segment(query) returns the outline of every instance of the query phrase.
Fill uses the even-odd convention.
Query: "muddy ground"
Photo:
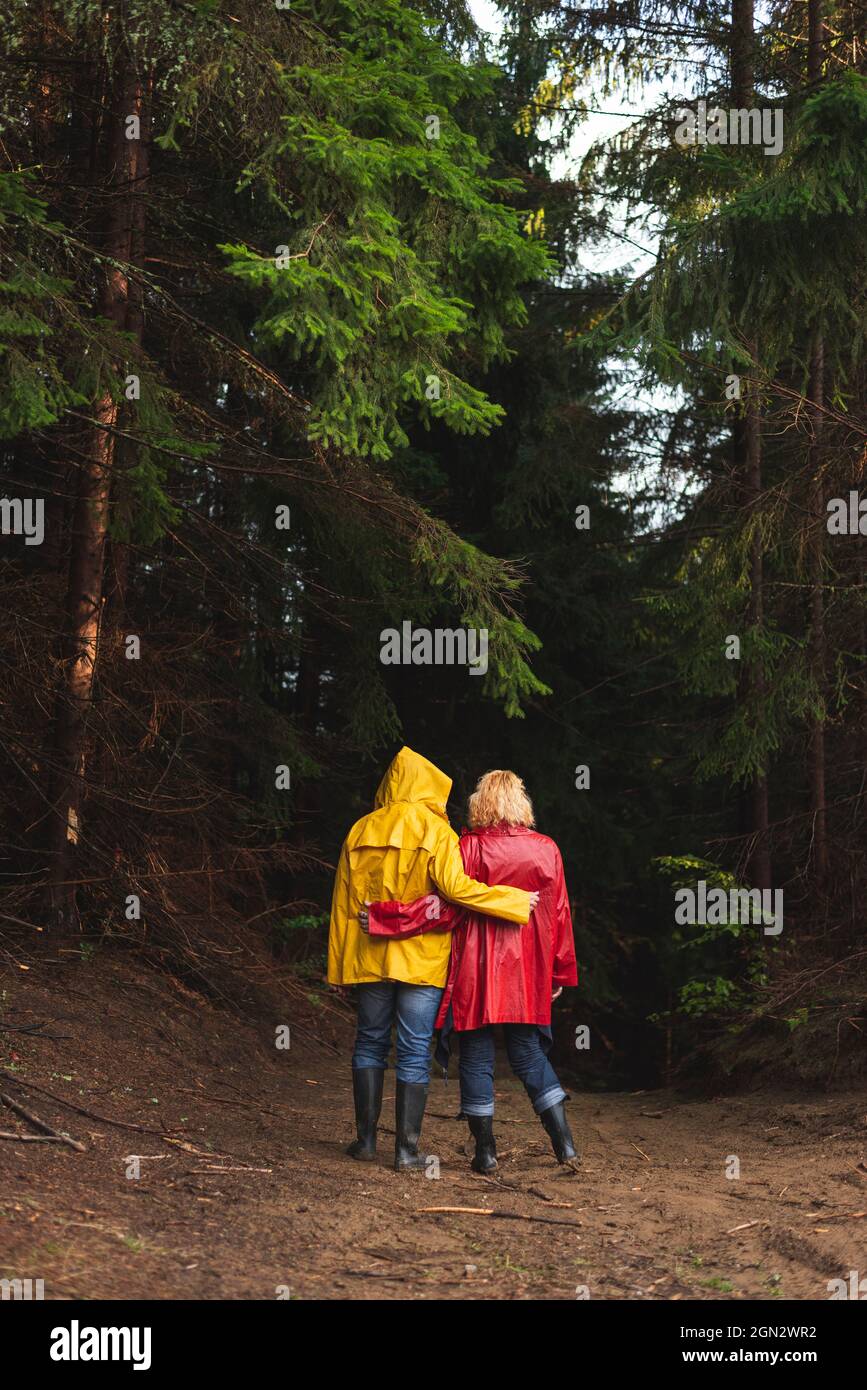
[[[610,1299],[647,1300],[828,1299],[828,1281],[867,1268],[867,1095],[761,1092],[696,1100],[666,1092],[583,1095],[575,1088],[569,1114],[583,1157],[579,1173],[557,1167],[544,1133],[506,1068],[499,1073],[497,1132],[503,1162],[493,1180],[472,1174],[455,1082],[433,1084],[423,1146],[437,1158],[430,1175],[398,1175],[391,1169],[393,1073],[387,1075],[380,1162],[361,1166],[343,1155],[353,1131],[349,1059],[351,1011],[282,975],[268,982],[269,1004],[255,1023],[242,1021],[171,979],[101,954],[86,963],[35,962],[29,971],[0,969],[0,1091],[85,1147],[0,1140],[0,1277],[44,1279],[46,1298],[345,1299]],[[32,1124],[0,1104],[0,1131],[37,1134]],[[289,1023],[290,1049],[275,1046],[277,1027]],[[75,1113],[54,1096],[100,1118]]]

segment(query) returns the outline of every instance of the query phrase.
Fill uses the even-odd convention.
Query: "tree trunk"
[[[314,603],[306,595],[301,602],[301,633],[294,715],[296,724],[303,736],[307,753],[313,754],[316,747],[322,692],[322,623]],[[321,808],[319,782],[311,777],[299,778],[293,797],[294,820],[293,827],[293,839],[299,844],[310,836],[319,816]]]
[[[750,109],[754,99],[754,0],[732,0],[730,66],[730,89],[733,106]],[[747,506],[752,510],[758,507],[763,487],[760,409],[755,388],[751,387],[745,394],[742,428],[735,433],[736,467],[745,484]],[[763,889],[771,887],[771,865],[768,839],[769,821],[769,802],[767,777],[763,768],[756,776],[750,788],[751,822],[751,849],[748,869],[751,885]],[[751,541],[749,623],[756,631],[762,627],[764,608],[763,581],[763,557],[761,537],[757,533]],[[759,664],[747,673],[746,689],[759,714],[766,695],[764,674]],[[753,361],[757,358],[758,346],[751,341],[747,345]]]
[[[86,457],[79,470],[72,527],[63,664],[55,721],[54,767],[55,777],[49,833],[49,902],[51,927],[62,932],[74,929],[77,920],[73,867],[81,830],[81,812],[87,767],[87,725],[92,704],[104,594],[105,551],[115,450],[114,431],[118,419],[117,391],[124,364],[120,359],[107,365],[107,376],[93,407],[95,423]],[[140,142],[127,138],[126,117],[142,114],[142,91],[128,60],[118,70],[109,114],[105,172],[102,189],[107,205],[103,246],[106,255],[121,261],[131,260],[134,225],[135,181]],[[125,271],[117,266],[105,267],[97,299],[97,312],[121,330],[126,328],[130,285]]]
[[[810,605],[809,658],[811,674],[817,689],[820,708],[811,720],[809,777],[812,826],[813,875],[818,889],[825,888],[828,866],[828,848],[826,818],[825,732],[826,650],[824,599],[824,557],[825,513],[822,482],[822,449],[824,386],[824,346],[822,333],[817,331],[814,337],[809,384],[810,411],[812,423],[812,437],[810,447],[810,476],[808,509]]]
[[[761,889],[771,889],[771,863],[768,837],[769,827],[769,793],[766,773],[763,769],[756,776],[751,787],[752,823],[752,844],[749,869],[751,886]],[[748,505],[752,511],[758,506],[762,489],[761,422],[754,391],[749,391],[743,425],[744,467]],[[763,558],[761,536],[756,534],[751,541],[749,622],[754,631],[760,631],[764,619]],[[748,673],[749,698],[753,701],[759,718],[767,696],[767,689],[763,668],[758,662]],[[755,344],[750,344],[751,355],[755,357]]]
[[[807,66],[808,79],[810,83],[821,81],[824,61],[824,0],[808,0],[808,43]]]
[[[809,656],[811,674],[818,691],[820,709],[811,721],[809,778],[812,819],[812,852],[814,881],[819,892],[826,888],[828,873],[828,846],[826,816],[826,760],[825,737],[826,651],[824,597],[824,552],[825,514],[822,485],[822,438],[824,422],[825,367],[823,334],[818,327],[813,336],[808,390],[812,431],[810,449],[810,489],[808,506],[810,603]],[[808,0],[808,79],[812,84],[821,81],[823,65],[823,0]]]
[[[140,114],[140,140],[128,142],[132,147],[130,166],[131,189],[130,196],[132,223],[129,260],[136,265],[144,265],[147,201],[147,185],[150,172],[150,114],[153,86],[152,69],[144,83],[144,94],[137,90],[135,112]],[[115,538],[109,546],[106,606],[106,617],[110,628],[114,633],[125,620],[131,565],[130,547],[127,540]],[[130,441],[125,441],[114,470],[113,503],[127,523],[130,519],[131,505],[125,471],[126,459],[135,447]],[[143,340],[144,328],[143,296],[141,283],[131,282],[128,287],[125,327],[140,344]]]
[[[731,42],[730,51],[730,82],[731,96],[734,106],[741,108],[752,106],[754,91],[754,0],[732,0]]]

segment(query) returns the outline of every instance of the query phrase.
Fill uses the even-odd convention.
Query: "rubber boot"
[[[577,1158],[572,1135],[567,1121],[564,1102],[560,1101],[541,1113],[540,1119],[551,1140],[552,1146],[557,1160],[561,1163]]]
[[[498,1168],[496,1153],[496,1146],[493,1130],[493,1116],[477,1116],[471,1115],[467,1117],[471,1133],[475,1141],[475,1154],[471,1162],[471,1167],[476,1173],[485,1174],[492,1172]]]
[[[367,1067],[353,1070],[353,1086],[357,1139],[350,1144],[346,1151],[349,1156],[361,1161],[373,1161],[376,1154],[377,1123],[381,1112],[384,1072],[382,1068]]]
[[[417,1152],[428,1092],[427,1084],[404,1082],[398,1079],[396,1085],[396,1124],[395,1169],[399,1171],[425,1168],[426,1156]]]

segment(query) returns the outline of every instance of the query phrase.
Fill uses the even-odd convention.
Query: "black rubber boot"
[[[346,1153],[359,1161],[371,1161],[375,1158],[377,1126],[382,1104],[384,1069],[368,1067],[353,1070],[353,1088],[357,1134],[358,1138],[348,1146]]]
[[[475,1140],[475,1154],[471,1162],[471,1166],[474,1171],[481,1174],[486,1174],[492,1172],[498,1168],[496,1153],[496,1146],[493,1130],[493,1116],[475,1116],[471,1115],[467,1117],[471,1133]]]
[[[572,1135],[567,1121],[564,1102],[560,1101],[540,1114],[540,1119],[551,1140],[553,1149],[556,1157],[561,1164],[577,1157]]]
[[[420,1169],[425,1166],[426,1156],[417,1152],[428,1092],[427,1084],[396,1081],[396,1126],[395,1167],[397,1171]]]

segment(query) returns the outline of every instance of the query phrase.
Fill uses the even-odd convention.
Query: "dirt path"
[[[352,1134],[347,1022],[298,997],[259,1029],[239,1023],[184,990],[115,962],[85,966],[35,969],[28,980],[0,975],[6,1022],[23,1028],[44,1020],[65,1039],[53,1041],[25,1033],[0,1033],[0,1065],[81,1107],[154,1130],[147,1135],[74,1114],[46,1096],[0,1077],[0,1088],[86,1145],[84,1154],[60,1145],[0,1142],[0,1277],[42,1278],[47,1298],[83,1297],[525,1299],[827,1299],[829,1279],[867,1270],[867,1100],[859,1094],[791,1098],[773,1093],[689,1103],[667,1093],[574,1095],[569,1115],[584,1158],[580,1174],[557,1168],[542,1129],[507,1072],[498,1079],[498,1139],[503,1161],[495,1180],[480,1179],[468,1168],[465,1125],[455,1121],[457,1086],[433,1085],[423,1146],[439,1158],[439,1177],[391,1171],[393,1072],[387,1076],[381,1163],[359,1166],[342,1153]],[[293,1045],[287,1053],[274,1048],[274,1028],[293,1019]],[[30,1128],[0,1105],[0,1129]],[[424,1211],[437,1206],[482,1208],[497,1215]],[[140,1155],[140,1178],[130,1176],[132,1155]]]

